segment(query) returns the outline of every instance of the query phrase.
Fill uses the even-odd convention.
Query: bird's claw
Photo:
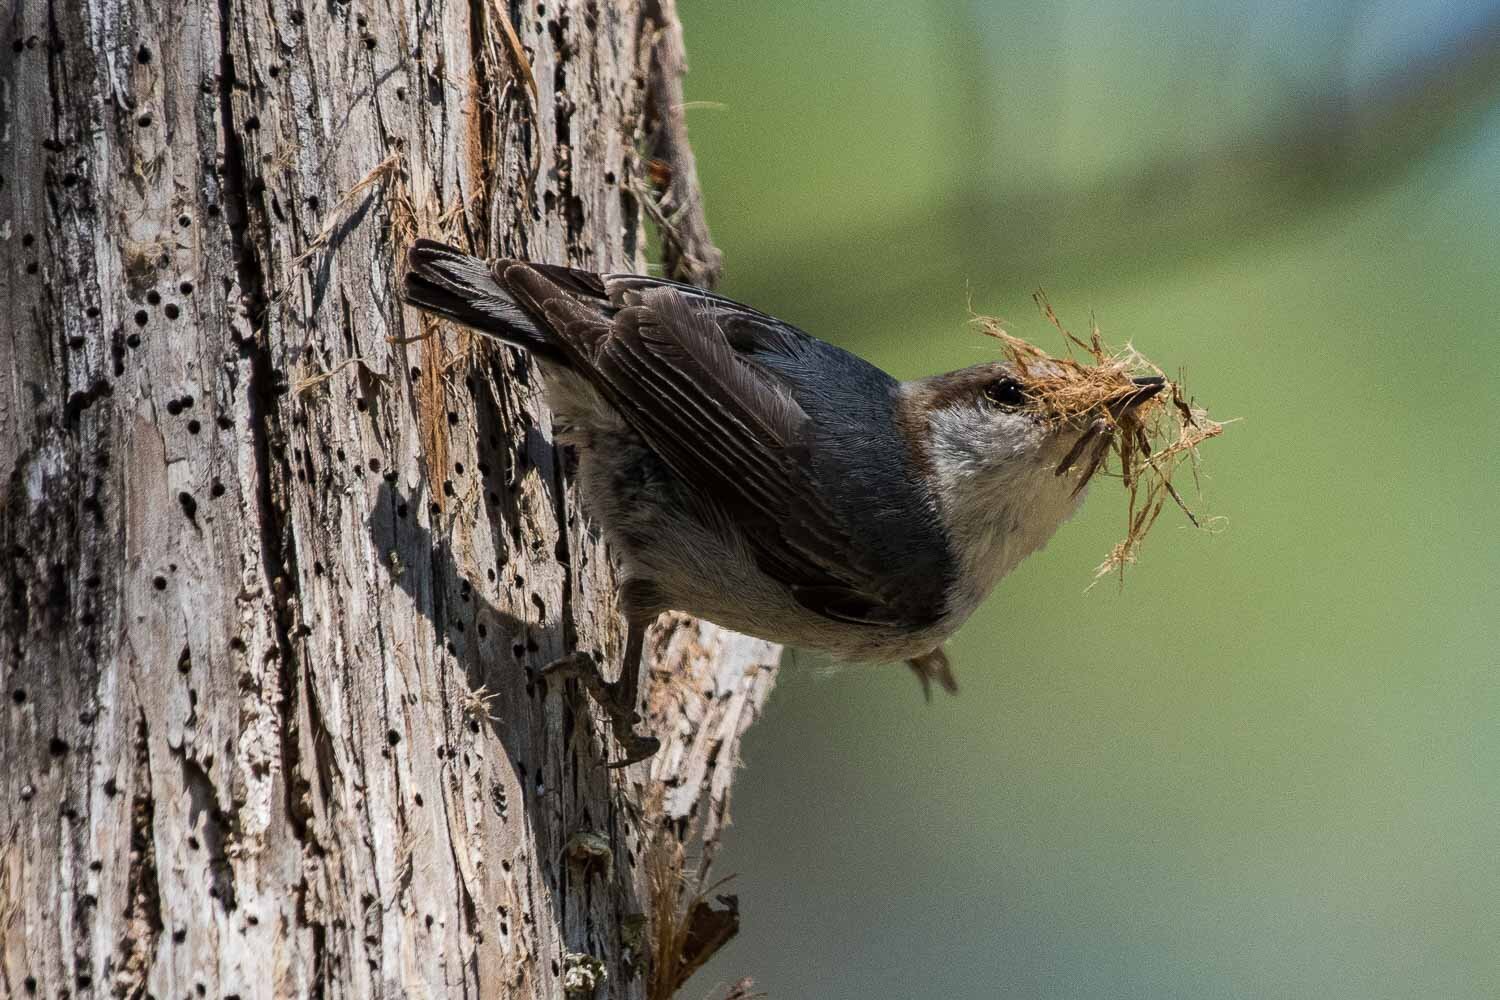
[[[625,757],[607,764],[610,768],[624,767],[651,757],[661,748],[660,740],[653,736],[636,732],[635,727],[641,720],[633,704],[634,696],[623,681],[608,682],[603,679],[593,658],[585,652],[574,652],[555,661],[543,668],[542,676],[549,679],[576,680],[580,682],[593,700],[605,713],[609,719],[613,734],[625,752]]]
[[[611,769],[625,767],[654,756],[661,748],[661,741],[654,736],[635,733],[630,724],[624,726],[616,725],[614,729],[616,739],[625,751],[625,756],[620,759],[609,762],[606,766]]]
[[[925,700],[930,703],[932,699],[932,684],[935,680],[948,694],[957,694],[958,686],[947,656],[941,646],[926,654],[908,660],[907,665],[916,675],[921,685]]]

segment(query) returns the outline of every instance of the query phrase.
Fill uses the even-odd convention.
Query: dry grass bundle
[[[1105,466],[1111,455],[1116,456],[1127,499],[1127,533],[1096,569],[1095,582],[1114,572],[1123,577],[1125,566],[1136,561],[1140,545],[1170,498],[1196,528],[1210,528],[1212,523],[1196,517],[1173,484],[1173,475],[1186,462],[1198,491],[1198,444],[1221,433],[1224,425],[1214,421],[1186,395],[1180,379],[1173,380],[1128,344],[1122,349],[1108,348],[1095,325],[1087,342],[1072,334],[1060,321],[1041,291],[1033,296],[1046,319],[1066,337],[1067,356],[1054,357],[1030,343],[1007,332],[997,320],[981,317],[976,319],[984,333],[1000,341],[1005,357],[1023,379],[1031,406],[1058,423],[1088,424],[1088,428],[1062,464],[1064,469],[1081,460],[1089,462],[1079,480],[1079,489],[1096,473],[1109,474]],[[1165,389],[1138,406],[1126,405],[1142,391],[1135,379],[1152,376],[1164,380]],[[1093,363],[1080,362],[1072,355],[1075,347],[1086,353]]]

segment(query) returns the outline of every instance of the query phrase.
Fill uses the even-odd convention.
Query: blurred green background
[[[1065,321],[1135,345],[1186,381],[1215,416],[1244,418],[1204,448],[1206,509],[1229,519],[1222,535],[1195,533],[1168,509],[1123,587],[1083,588],[1124,524],[1118,485],[1103,480],[1072,524],[1007,580],[951,645],[963,692],[926,706],[905,668],[834,667],[810,654],[790,654],[766,716],[749,734],[722,873],[736,872],[744,930],[685,990],[692,997],[748,974],[773,998],[1500,997],[1500,542],[1500,363],[1494,346],[1500,314],[1500,10],[1461,2],[1288,5],[932,2],[900,5],[682,0],[692,74],[690,122],[714,232],[729,261],[724,289],[907,376],[970,364],[994,350],[964,325],[969,302],[1047,347],[1059,346],[1029,300],[1043,286]]]

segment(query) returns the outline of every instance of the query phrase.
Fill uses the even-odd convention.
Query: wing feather
[[[771,317],[700,289],[636,275],[598,275],[554,266],[502,260],[489,265],[489,278],[519,307],[537,318],[558,362],[587,379],[673,471],[738,526],[761,571],[784,585],[800,604],[829,618],[863,624],[920,627],[938,613],[929,595],[903,579],[899,568],[876,565],[871,546],[856,544],[857,526],[846,525],[828,504],[824,489],[811,477],[810,460],[815,427],[779,373],[754,360],[751,355],[786,357],[793,363],[806,355],[811,337]]]

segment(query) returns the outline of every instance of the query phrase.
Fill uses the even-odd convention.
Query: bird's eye
[[[1020,383],[1016,379],[1009,377],[1004,377],[989,384],[984,388],[983,393],[984,398],[988,403],[1005,408],[1018,408],[1025,404],[1026,400],[1024,391]]]

